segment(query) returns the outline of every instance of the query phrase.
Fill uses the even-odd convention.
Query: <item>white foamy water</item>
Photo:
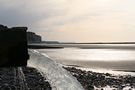
[[[115,88],[113,87],[107,86],[105,87],[99,88],[95,87],[95,90],[102,90],[100,89],[107,90],[120,90],[122,89]],[[125,87],[121,90],[135,90],[135,88],[133,88],[129,86]]]
[[[68,72],[64,69],[58,64],[52,60],[46,55],[44,53],[44,55],[35,50],[29,50],[30,58],[30,60],[28,62],[28,66],[36,68],[45,76],[43,77],[46,77],[49,81],[53,90],[84,90],[80,83],[77,81],[75,77],[74,77]]]
[[[101,73],[110,73],[110,74],[119,76],[120,75],[128,75],[135,76],[135,73],[134,72],[130,72],[118,71],[114,71],[110,69],[95,69],[87,68],[77,67],[75,68],[87,71],[91,71]]]

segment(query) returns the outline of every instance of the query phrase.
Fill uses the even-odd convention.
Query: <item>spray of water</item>
[[[71,74],[61,67],[61,65],[59,65],[59,64],[55,62],[46,55],[44,54],[42,54],[35,50],[29,50],[30,58],[30,60],[28,62],[28,66],[33,67],[39,70],[44,76],[45,77],[49,80],[49,84],[50,83],[53,90],[84,90],[80,83],[76,80],[76,78],[71,75]]]

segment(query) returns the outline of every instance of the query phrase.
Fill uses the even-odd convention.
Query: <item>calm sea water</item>
[[[75,47],[67,47],[63,49],[44,49],[38,50],[42,53],[44,53],[46,54],[51,58],[57,62],[68,65],[74,65],[83,67],[87,68],[100,69],[105,69],[122,70],[134,70],[135,72],[135,49],[134,47],[135,45],[118,45],[121,47],[126,46],[128,47],[120,48],[112,48],[114,46],[118,46],[116,45],[103,45],[104,48],[98,48],[94,47],[94,49],[90,48],[89,49],[85,47],[85,49],[83,49]],[[111,46],[111,48],[107,48],[106,47],[110,46],[109,47]],[[87,47],[90,47],[90,45],[87,45]],[[100,46],[99,44],[98,46]],[[131,47],[133,48],[130,48]]]

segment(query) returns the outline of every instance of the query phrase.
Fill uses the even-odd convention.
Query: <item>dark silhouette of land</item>
[[[15,66],[25,66],[27,65],[27,61],[29,57],[28,53],[27,40],[27,35],[26,33],[27,27],[15,27],[9,28],[6,26],[0,25],[0,67]]]
[[[135,42],[96,42],[84,43],[70,43],[66,42],[68,43],[61,43],[64,44],[135,44]]]
[[[37,33],[31,32],[27,32],[27,39],[28,43],[41,43],[42,41],[42,37],[41,36],[36,34]]]

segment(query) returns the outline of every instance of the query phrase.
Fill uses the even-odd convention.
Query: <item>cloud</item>
[[[0,23],[5,25],[12,26],[28,26],[30,30],[42,35],[44,39],[52,40],[69,41],[88,41],[101,41],[106,40],[104,41],[111,40],[132,40],[129,38],[134,37],[129,35],[129,34],[133,35],[130,33],[135,33],[134,28],[135,19],[134,16],[135,14],[134,9],[134,5],[135,1],[131,0],[130,1],[124,0],[43,0],[20,0],[22,1],[14,0],[1,0],[0,3]],[[123,33],[123,35],[120,34]]]
[[[37,23],[40,23],[42,20],[46,20],[48,18],[54,17],[64,12],[59,12],[63,9],[63,5],[59,5],[62,3],[62,0],[57,1],[57,2],[54,0],[43,1],[41,0],[28,0],[30,1],[26,0],[21,1],[15,0],[1,0],[0,3],[0,12],[1,10],[0,17],[0,23],[3,24],[10,26],[24,25],[29,27],[35,31],[37,30],[38,33],[38,28],[42,28],[43,27],[38,27]]]

